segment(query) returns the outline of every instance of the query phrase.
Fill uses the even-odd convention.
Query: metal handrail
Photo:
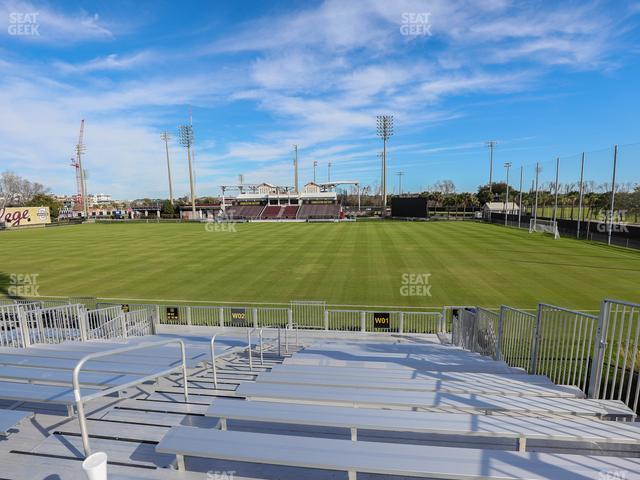
[[[285,351],[288,355],[289,351],[288,336],[288,330],[293,330],[295,325],[295,329],[296,351],[299,347],[299,340],[298,336],[299,328],[299,324],[294,322],[290,324],[285,327]]]
[[[211,348],[212,373],[213,373],[214,388],[216,389],[218,388],[217,379],[217,372],[215,354],[214,342],[215,342],[216,335],[213,335],[210,342]]]
[[[77,413],[80,425],[80,428],[85,456],[89,456],[91,452],[88,435],[84,410],[84,402],[90,400],[108,395],[153,379],[173,373],[179,366],[145,376],[135,380],[103,390],[93,394],[83,397],[80,388],[79,374],[82,368],[87,361],[98,358],[145,348],[161,346],[172,343],[179,343],[181,348],[182,367],[184,391],[184,399],[185,403],[189,402],[187,381],[186,354],[184,341],[180,339],[170,339],[165,341],[145,343],[106,351],[90,353],[82,358],[73,369],[72,380]]]
[[[263,354],[263,328],[261,327],[259,328],[254,328],[247,331],[248,342],[248,346],[249,364],[250,371],[253,371],[252,351],[251,336],[253,332],[257,330],[259,332],[260,352],[260,359],[261,365],[264,365]]]
[[[562,311],[567,313],[576,314],[592,319],[597,320],[599,316],[590,314],[580,311],[557,306],[555,305],[543,303],[539,303],[539,307],[548,307],[557,310]]]

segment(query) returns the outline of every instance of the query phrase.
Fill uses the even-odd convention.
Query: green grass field
[[[238,224],[235,232],[208,232],[202,224],[99,224],[5,232],[0,235],[0,289],[4,295],[10,286],[11,274],[38,274],[39,295],[95,296],[104,298],[195,301],[288,302],[292,300],[324,300],[331,304],[420,306],[473,305],[493,307],[503,303],[528,309],[541,301],[567,307],[596,309],[605,296],[637,302],[640,282],[640,252],[563,238],[557,241],[548,236],[499,226],[468,222],[364,222],[333,224]],[[404,274],[430,274],[431,296],[403,296],[401,292]]]

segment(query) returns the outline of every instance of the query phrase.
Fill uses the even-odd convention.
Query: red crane
[[[84,132],[84,118],[81,122],[78,142],[75,148],[75,158],[71,157],[71,166],[75,167],[76,179],[76,195],[73,196],[73,203],[74,201],[73,210],[76,211],[80,211],[87,215],[87,210],[85,186],[84,175],[84,171],[82,167],[82,154],[85,152],[86,148],[83,142]]]

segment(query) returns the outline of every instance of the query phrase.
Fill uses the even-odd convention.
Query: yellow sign
[[[31,226],[43,225],[51,223],[50,212],[49,207],[0,207],[0,222],[4,222],[5,226],[9,228]]]

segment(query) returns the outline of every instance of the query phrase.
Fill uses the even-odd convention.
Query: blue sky
[[[248,183],[293,184],[292,144],[298,144],[302,182],[312,179],[312,161],[318,161],[318,180],[326,181],[328,161],[333,164],[332,178],[359,180],[375,189],[379,184],[379,140],[375,135],[375,114],[394,114],[396,135],[390,140],[389,190],[397,189],[396,171],[404,171],[403,190],[417,191],[444,179],[452,179],[459,190],[473,190],[488,179],[487,139],[497,140],[494,180],[505,180],[504,162],[513,162],[511,177],[517,180],[523,164],[525,186],[531,183],[534,162],[543,162],[542,182],[553,180],[556,156],[561,156],[561,182],[578,181],[580,151],[587,153],[587,178],[600,183],[609,181],[613,144],[620,144],[620,171],[623,182],[640,181],[640,101],[638,93],[640,74],[640,2],[402,1],[330,1],[144,2],[122,1],[88,2],[29,2],[0,0],[0,146],[0,170],[9,169],[49,186],[55,193],[73,193],[74,173],[69,165],[81,118],[86,120],[85,142],[89,192],[108,192],[118,198],[167,197],[164,146],[158,135],[188,121],[189,104],[193,110],[198,195],[218,195],[220,184],[235,183],[240,173]],[[188,192],[186,152],[174,143],[171,148],[176,195]],[[11,27],[34,12],[38,35],[13,35]]]

